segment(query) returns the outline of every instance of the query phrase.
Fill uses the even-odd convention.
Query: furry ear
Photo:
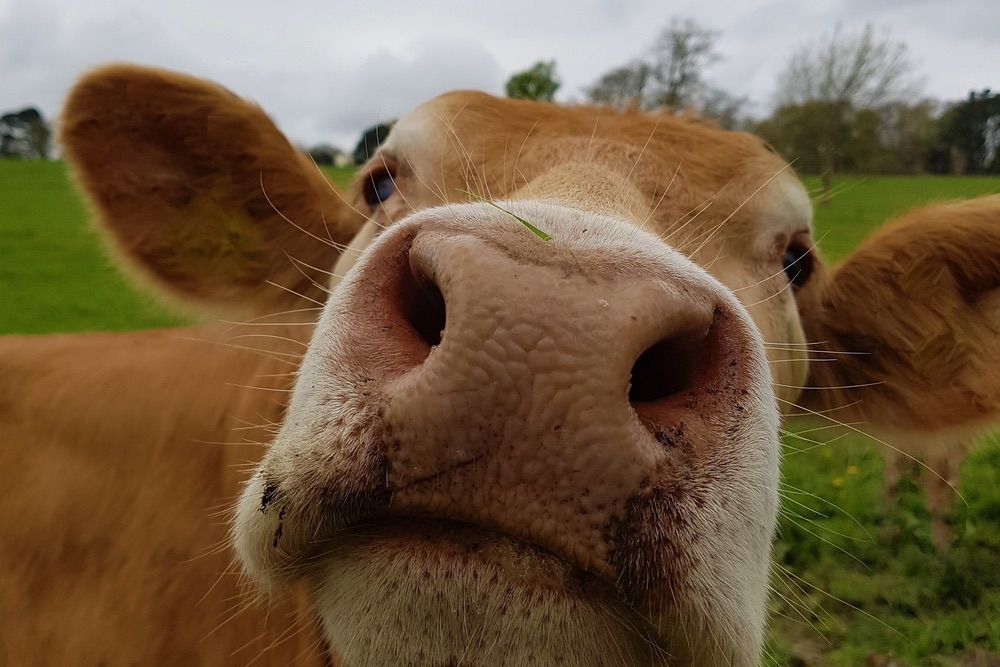
[[[326,270],[334,265],[342,244],[347,244],[363,222],[307,157],[293,147],[261,109],[216,84],[172,72],[129,65],[109,65],[86,74],[69,93],[61,121],[61,140],[67,158],[96,211],[99,224],[127,265],[141,278],[183,305],[211,313],[240,317],[285,310],[325,299],[322,275],[309,276],[311,266]]]
[[[825,350],[860,354],[827,356],[825,362],[812,364],[809,387],[803,398],[811,409],[837,408],[836,417],[841,420],[861,419],[880,432],[971,432],[1000,417],[1000,195],[990,195],[971,200],[930,205],[911,212],[883,226],[827,276],[821,276],[800,295],[800,307],[807,336]]]

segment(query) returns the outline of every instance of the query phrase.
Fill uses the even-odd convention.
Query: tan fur
[[[827,276],[815,282],[801,300],[808,338],[829,342],[829,350],[868,353],[848,356],[833,364],[814,364],[810,381],[826,387],[879,383],[875,386],[811,393],[810,407],[822,409],[846,405],[844,418],[869,420],[888,428],[911,429],[925,432],[951,429],[996,418],[1000,399],[1000,311],[996,308],[1000,283],[1000,196],[993,195],[967,201],[930,205],[895,220],[880,228]]]
[[[891,432],[973,429],[995,417],[999,265],[995,199],[926,210],[879,232],[844,264],[792,295],[779,263],[790,237],[809,234],[809,206],[788,166],[751,135],[723,131],[683,118],[504,100],[466,91],[442,96],[402,119],[388,142],[366,169],[348,206],[295,151],[260,110],[213,84],[160,70],[114,65],[86,76],[70,95],[62,127],[67,154],[115,248],[133,271],[175,300],[202,311],[254,315],[314,305],[267,283],[272,281],[320,301],[326,294],[286,257],[326,270],[337,261],[337,250],[316,237],[352,244],[333,272],[343,275],[381,228],[411,212],[476,194],[494,199],[548,199],[625,218],[666,240],[733,290],[770,343],[769,353],[778,397],[795,400],[809,368],[794,345],[804,341],[799,311],[810,339],[873,352],[833,364],[813,364],[808,384],[829,386],[884,380],[889,391],[867,389],[857,415]],[[308,610],[295,622],[288,606],[240,608],[236,576],[222,574],[232,563],[224,519],[211,513],[231,503],[263,448],[215,443],[265,440],[265,425],[281,420],[286,391],[312,329],[313,312],[288,314],[282,327],[214,326],[185,330],[4,339],[0,343],[0,434],[6,478],[0,609],[5,619],[0,657],[3,664],[246,664],[305,664],[323,660]],[[564,609],[584,609],[589,624],[622,617],[619,608],[548,605],[529,576],[522,609],[572,619]],[[399,195],[379,208],[365,208],[359,192],[369,172],[390,165],[395,171]],[[613,640],[617,651],[640,657],[650,626]],[[583,651],[593,639],[583,619],[556,630]],[[850,404],[854,392],[807,392],[816,407]],[[451,578],[451,570],[430,560],[421,574],[433,582]],[[725,659],[704,644],[687,658],[699,665]],[[652,504],[635,508],[649,522],[661,520],[669,508]],[[517,625],[504,625],[489,642],[515,642]],[[365,651],[353,633],[342,640],[344,651]],[[660,630],[680,636],[705,630],[682,626]],[[367,563],[352,559],[349,587]],[[750,656],[756,637],[740,639]],[[500,572],[513,568],[499,556]],[[263,357],[240,347],[265,349]]]
[[[837,363],[814,363],[808,385],[833,389],[805,391],[807,409],[829,410],[841,421],[866,423],[865,428],[887,443],[887,485],[892,493],[901,463],[911,457],[926,462],[932,470],[921,474],[935,521],[935,537],[940,545],[948,541],[944,520],[958,481],[958,471],[971,438],[1000,415],[1000,194],[964,201],[929,205],[891,221],[871,235],[849,258],[808,288],[800,300],[808,337],[829,351],[859,353],[837,356]]]
[[[173,297],[173,303],[218,315],[221,311],[237,317],[272,312],[287,299],[269,281],[316,300],[325,295],[308,277],[309,267],[329,267],[339,253],[333,244],[347,244],[355,234],[361,222],[308,158],[293,148],[261,110],[219,86],[184,75],[126,65],[110,65],[86,74],[70,92],[61,121],[61,142],[100,223],[113,232],[108,237],[130,271]]]
[[[6,620],[0,647],[1,664],[137,664],[182,665],[322,663],[324,650],[312,618],[298,602],[253,603],[258,594],[242,582],[228,546],[228,510],[281,413],[285,393],[311,330],[317,304],[325,295],[322,270],[334,262],[339,250],[319,239],[347,243],[361,220],[306,158],[294,150],[261,110],[216,85],[171,72],[115,65],[88,73],[70,93],[62,123],[62,141],[99,222],[128,269],[186,309],[238,317],[293,311],[249,324],[115,334],[0,338],[0,436],[4,471],[19,471],[6,481],[0,612]]]
[[[234,339],[240,332],[212,327],[129,333],[0,338],[0,468],[5,472],[0,565],[0,614],[4,619],[0,663],[7,665],[189,665],[246,664],[264,652],[255,664],[286,665],[296,654],[315,655],[312,620],[296,621],[288,604],[278,602],[267,615],[262,608],[240,611],[253,599],[252,591],[240,583],[227,544],[227,511],[244,477],[246,462],[256,460],[268,435],[265,424],[280,418],[281,393],[272,392],[288,385],[286,356],[301,349],[292,344],[268,345],[274,360],[227,344],[254,346],[251,339]],[[269,327],[269,333],[288,335],[294,328]]]

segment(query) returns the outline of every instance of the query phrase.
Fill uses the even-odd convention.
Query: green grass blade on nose
[[[462,192],[478,202],[486,204],[495,208],[508,215],[519,222],[539,238],[544,241],[552,240],[552,236],[546,232],[517,214],[500,206],[494,202],[472,192],[463,190]]]

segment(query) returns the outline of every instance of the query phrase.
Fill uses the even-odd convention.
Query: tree
[[[746,96],[737,97],[720,88],[708,87],[704,92],[699,110],[702,115],[716,120],[722,128],[732,130],[737,129],[746,123],[741,117],[741,113],[748,101]]]
[[[844,35],[839,25],[830,37],[816,43],[800,46],[790,57],[778,81],[778,105],[783,106],[817,101],[840,103],[851,109],[874,108],[890,102],[912,98],[920,89],[919,83],[912,76],[913,66],[904,43],[876,36],[873,27],[868,23],[859,35]]]
[[[338,157],[342,154],[341,150],[329,144],[318,144],[314,146],[305,150],[305,151],[317,165],[331,166],[335,164]]]
[[[555,61],[539,61],[530,68],[512,75],[506,83],[506,93],[508,97],[534,100],[548,102],[553,102],[555,94],[559,88],[561,83],[556,74],[556,66]]]
[[[869,151],[867,142],[877,140],[878,132],[872,132],[873,112],[891,103],[906,101],[914,95],[919,87],[912,75],[912,66],[906,45],[877,35],[870,23],[859,34],[846,36],[838,25],[830,37],[798,48],[792,54],[778,80],[777,111],[781,118],[777,126],[795,137],[796,152],[785,152],[787,156],[810,165],[813,155],[821,161],[815,166],[821,175],[824,191],[829,191],[832,173],[850,166],[851,136],[859,135],[852,147]],[[810,110],[821,113],[821,119],[810,118]],[[859,157],[859,162],[872,159],[870,155]],[[815,145],[815,152],[808,148],[810,141]],[[799,127],[791,128],[788,123],[798,123]]]
[[[942,118],[939,147],[947,151],[945,162],[950,172],[975,174],[1000,173],[1000,94],[987,89],[980,92],[970,91],[968,98],[949,109]]]
[[[818,101],[811,101],[806,103],[785,105],[776,109],[770,118],[758,124],[753,130],[766,140],[781,154],[793,160],[797,170],[807,173],[819,173],[831,165],[838,169],[843,168],[843,151],[837,148],[847,144],[851,136],[851,130],[841,103]]]
[[[39,110],[29,107],[17,112],[6,113],[0,117],[0,157],[15,157],[25,159],[46,159],[49,154],[51,135],[51,129]]]
[[[589,88],[585,92],[589,101],[613,107],[619,110],[647,108],[647,89],[650,83],[652,75],[652,68],[647,62],[637,59],[626,65],[615,68],[604,74]]]
[[[354,165],[361,165],[367,162],[375,153],[378,147],[388,136],[396,121],[390,121],[370,127],[363,132],[361,137],[353,152]]]
[[[714,42],[719,33],[703,28],[692,20],[674,17],[656,40],[651,50],[652,73],[657,84],[653,104],[676,109],[694,105],[704,90],[703,69],[720,59],[714,48]]]
[[[610,106],[620,110],[630,109],[651,110],[664,108],[676,110],[692,109],[707,117],[719,119],[721,126],[731,128],[737,126],[739,113],[746,102],[745,98],[734,96],[723,90],[711,86],[705,81],[704,70],[720,59],[713,46],[718,33],[700,26],[695,21],[674,17],[644,54],[630,62],[606,72],[584,92],[589,101]]]
[[[880,118],[879,139],[886,152],[892,159],[883,171],[887,173],[926,173],[930,167],[930,152],[939,133],[938,119],[940,104],[933,100],[925,99],[914,103],[902,102],[892,102],[882,106],[879,110]]]
[[[764,138],[781,153],[795,160],[795,168],[805,173],[852,172],[872,174],[924,173],[928,170],[948,170],[937,166],[942,160],[936,156],[935,141],[938,135],[937,103],[928,99],[914,103],[894,102],[875,109],[862,108],[847,114],[842,103],[816,101],[779,107],[768,119],[755,125],[752,129]]]

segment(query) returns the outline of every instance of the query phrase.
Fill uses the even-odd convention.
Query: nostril
[[[629,399],[631,403],[648,403],[660,400],[676,394],[694,385],[703,366],[704,354],[704,345],[709,332],[703,330],[687,330],[673,334],[659,341],[644,351],[633,365],[630,382]]]
[[[429,346],[435,346],[440,343],[446,323],[446,310],[444,297],[439,287],[431,278],[411,265],[411,276],[404,286],[402,298],[402,307],[406,320],[421,339]]]

